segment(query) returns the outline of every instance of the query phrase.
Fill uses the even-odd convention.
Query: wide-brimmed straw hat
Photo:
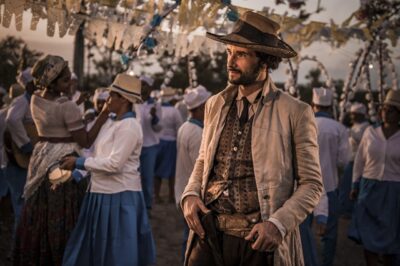
[[[278,32],[280,28],[279,24],[267,17],[251,11],[247,11],[242,16],[235,24],[232,32],[224,36],[207,32],[206,36],[214,40],[224,43],[251,49],[281,58],[288,58],[295,57],[297,54],[288,44],[278,38]]]
[[[128,100],[133,103],[142,103],[143,101],[141,97],[141,81],[137,78],[133,76],[123,73],[117,75],[114,81],[110,86],[108,89],[117,93]]]
[[[198,107],[207,101],[207,99],[211,96],[211,92],[208,91],[204,86],[200,85],[198,87],[194,88],[184,95],[184,103],[188,109],[188,110],[192,110]]]
[[[400,90],[390,90],[386,96],[384,103],[385,104],[389,105],[394,106],[400,109]]]

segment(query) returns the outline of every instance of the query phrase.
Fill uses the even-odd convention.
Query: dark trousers
[[[245,239],[220,233],[220,242],[224,264],[224,266],[273,266],[273,253],[262,252],[256,251],[251,248],[251,242],[245,240]],[[214,261],[213,252],[208,244],[208,243],[196,236],[190,253],[188,259],[188,266],[217,266]]]

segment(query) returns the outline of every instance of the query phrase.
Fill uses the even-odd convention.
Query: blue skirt
[[[9,190],[8,185],[6,181],[4,173],[6,171],[1,168],[0,169],[0,199],[5,196],[7,195],[8,191]]]
[[[172,141],[160,140],[159,148],[156,163],[156,171],[155,175],[158,177],[166,179],[175,176],[176,163],[177,151],[177,145],[176,141]]]
[[[349,162],[344,169],[343,177],[342,178],[339,182],[339,194],[340,208],[341,214],[351,217],[351,215],[353,211],[354,205],[354,201],[350,200],[349,196],[351,191],[352,180],[353,166],[354,162]]]
[[[348,237],[362,244],[366,250],[381,254],[400,254],[400,182],[388,181],[381,181],[362,178],[360,182],[359,196],[355,207],[351,223],[349,228]]]
[[[120,266],[141,266],[150,265],[155,263],[155,246],[145,206],[142,192],[125,191],[119,193],[111,194],[91,193],[87,193],[81,208],[80,215],[77,224],[68,241],[63,258],[63,265],[80,265],[107,266],[111,265]]]

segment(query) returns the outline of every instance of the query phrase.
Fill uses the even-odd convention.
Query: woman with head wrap
[[[23,195],[25,202],[17,232],[14,255],[14,265],[61,265],[64,248],[78,217],[80,205],[88,183],[84,181],[78,182],[71,180],[71,172],[61,172],[57,167],[59,160],[69,154],[80,154],[80,147],[90,147],[94,141],[101,127],[108,118],[108,112],[105,108],[90,131],[86,132],[78,106],[65,96],[70,88],[71,75],[67,61],[58,56],[47,55],[36,63],[32,69],[35,85],[42,90],[33,95],[31,101],[31,107],[32,117],[38,130],[39,140],[33,151],[29,166],[27,179]],[[68,181],[58,184],[52,183],[50,179],[55,170]]]

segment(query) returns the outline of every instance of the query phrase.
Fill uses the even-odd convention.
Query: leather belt
[[[254,225],[260,222],[261,218],[260,212],[256,212],[249,214],[216,214],[216,226],[218,230],[223,232],[226,234],[238,237],[243,238],[250,232]]]

